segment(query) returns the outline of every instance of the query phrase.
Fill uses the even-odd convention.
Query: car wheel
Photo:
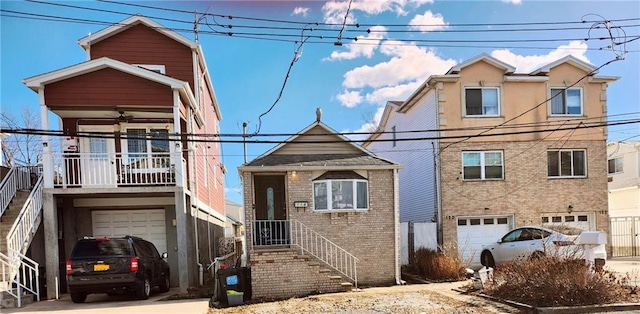
[[[84,303],[86,299],[87,295],[87,293],[82,291],[70,291],[70,295],[72,302],[77,303]]]
[[[140,281],[136,292],[136,297],[141,300],[145,300],[149,298],[151,287],[150,281],[148,276],[146,274],[144,278],[141,282]]]
[[[481,255],[481,264],[486,267],[490,267],[495,268],[495,262],[493,257],[491,253],[487,251],[483,251]]]
[[[165,292],[169,291],[170,285],[170,278],[169,273],[165,273],[164,277],[163,277],[162,281],[159,286],[159,291],[161,292]]]

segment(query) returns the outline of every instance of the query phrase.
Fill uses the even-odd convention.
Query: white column
[[[53,188],[54,177],[53,160],[51,153],[51,148],[50,137],[46,134],[42,136],[43,144],[42,164],[43,168],[43,188]],[[38,92],[39,94],[39,102],[41,114],[41,128],[46,132],[50,130],[48,113],[48,109],[45,103],[44,92],[44,87],[41,87]]]
[[[175,136],[170,137],[175,140],[171,143],[174,150],[172,155],[174,160],[172,162],[175,166],[175,174],[176,186],[184,186],[184,179],[186,178],[185,171],[185,166],[182,162],[182,144],[180,141],[181,128],[180,119],[180,97],[178,89],[173,89],[173,128]]]

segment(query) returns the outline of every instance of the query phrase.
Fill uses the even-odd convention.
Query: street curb
[[[567,314],[586,313],[609,312],[625,311],[640,310],[640,303],[630,303],[608,304],[598,305],[576,306],[543,307],[535,307],[527,304],[493,297],[482,293],[475,294],[475,295],[498,302],[500,302],[517,308],[531,310],[541,314],[554,314],[558,313]]]

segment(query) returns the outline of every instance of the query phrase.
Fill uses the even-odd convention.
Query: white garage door
[[[470,263],[471,268],[480,266],[480,257],[482,246],[490,243],[495,242],[512,229],[512,218],[508,216],[478,216],[476,217],[458,217],[457,223],[458,245],[458,250],[463,263]]]
[[[165,210],[99,210],[92,212],[93,230],[93,237],[119,237],[127,235],[140,237],[153,243],[161,254],[167,252],[166,237]]]
[[[548,226],[557,225],[577,228],[588,231],[595,230],[595,225],[592,213],[566,213],[564,214],[546,214],[542,216],[542,226]]]

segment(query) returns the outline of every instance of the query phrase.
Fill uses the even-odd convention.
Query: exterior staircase
[[[38,167],[14,167],[0,184],[0,227],[0,308],[7,308],[20,307],[27,303],[40,299],[38,263],[24,255],[29,247],[42,219],[42,178],[39,174]]]

